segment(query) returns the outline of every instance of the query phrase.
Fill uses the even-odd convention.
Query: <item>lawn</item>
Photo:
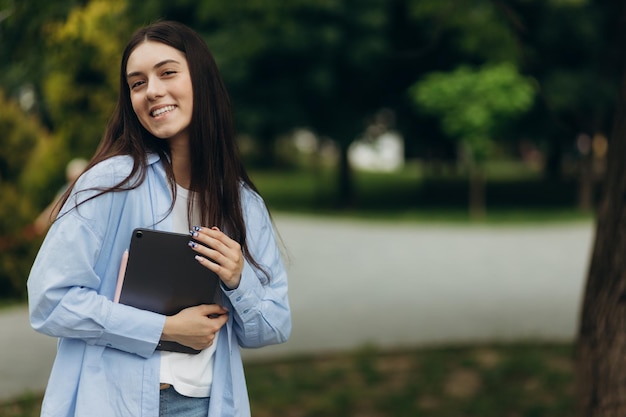
[[[571,416],[573,412],[573,350],[571,344],[524,343],[518,344],[423,348],[384,351],[371,347],[333,354],[289,357],[278,360],[247,362],[246,367],[252,412],[255,417],[283,416],[288,417],[389,417],[418,416],[441,417],[559,417]],[[0,417],[38,417],[40,397],[30,395],[0,405]]]
[[[343,207],[338,206],[336,171],[329,169],[321,169],[317,171],[297,169],[278,171],[252,171],[251,176],[272,211],[340,217],[363,218],[396,221],[463,223],[476,222],[470,218],[468,208],[468,185],[466,177],[459,174],[440,175],[436,177],[425,175],[415,166],[410,166],[402,171],[390,173],[353,172],[354,198],[350,205]],[[480,222],[493,223],[545,222],[588,220],[593,217],[593,212],[577,210],[578,184],[575,178],[551,180],[530,173],[512,164],[502,164],[493,168],[486,182],[486,216]],[[600,186],[593,193],[599,198]]]

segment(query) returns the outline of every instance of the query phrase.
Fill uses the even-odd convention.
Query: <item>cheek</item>
[[[131,95],[131,105],[136,115],[140,118],[142,117],[141,109],[140,100],[137,96]]]
[[[147,130],[149,130],[149,116],[146,109],[144,107],[142,99],[131,95],[131,106],[136,117],[140,124]]]

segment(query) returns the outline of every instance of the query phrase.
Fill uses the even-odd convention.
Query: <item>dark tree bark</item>
[[[578,201],[578,208],[582,211],[588,211],[592,209],[594,204],[594,184],[593,161],[593,155],[582,155],[579,164],[579,178]]]
[[[258,135],[259,155],[256,164],[258,167],[263,169],[274,168],[278,165],[276,154],[276,140],[277,130],[272,126],[265,126],[259,130]]]
[[[355,192],[351,167],[349,162],[348,155],[349,143],[343,141],[339,146],[338,181],[338,203],[341,208],[350,208],[354,206],[355,202]]]
[[[486,213],[486,185],[484,168],[481,166],[476,167],[471,167],[469,174],[469,208],[470,218],[474,220],[480,220],[484,218]]]
[[[613,126],[608,157],[608,168],[604,193],[597,215],[596,234],[582,307],[576,350],[576,385],[577,415],[581,417],[626,417],[626,69],[623,58],[620,63],[623,75]],[[622,4],[618,39],[623,40],[626,33],[626,9]],[[624,42],[618,42],[623,50]]]

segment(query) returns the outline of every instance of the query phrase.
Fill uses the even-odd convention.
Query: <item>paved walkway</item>
[[[593,236],[593,223],[529,226],[468,226],[389,224],[361,221],[323,220],[277,215],[276,222],[289,252],[290,297],[294,328],[290,341],[282,345],[244,352],[246,359],[253,360],[302,353],[338,350],[358,347],[370,342],[382,347],[528,339],[571,340],[575,335],[578,312]],[[0,353],[0,400],[44,388],[54,355],[56,341],[30,330],[25,307],[18,307],[0,313]]]

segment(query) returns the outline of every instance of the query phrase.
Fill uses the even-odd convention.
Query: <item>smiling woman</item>
[[[129,57],[127,65],[128,76],[127,76],[132,106],[142,126],[157,138],[169,140],[171,148],[179,152],[184,152],[188,150],[189,133],[188,128],[191,122],[193,107],[193,93],[190,73],[185,55],[177,49],[159,42],[147,41],[138,46]],[[184,155],[179,161],[189,160],[188,155]],[[190,184],[181,184],[187,188]]]
[[[243,166],[235,143],[232,111],[227,91],[209,49],[199,35],[186,26],[173,22],[162,22],[140,29],[132,36],[121,58],[119,100],[99,147],[86,170],[62,197],[60,214],[49,231],[32,268],[28,283],[31,324],[36,330],[59,339],[57,355],[43,403],[41,415],[58,416],[250,416],[249,404],[239,346],[259,347],[286,341],[291,330],[286,274],[275,239],[272,222],[264,202]],[[190,234],[189,256],[220,278],[221,303],[193,306],[169,317],[113,302],[120,263],[135,227]],[[160,340],[171,341],[202,351],[196,355],[156,350]]]

